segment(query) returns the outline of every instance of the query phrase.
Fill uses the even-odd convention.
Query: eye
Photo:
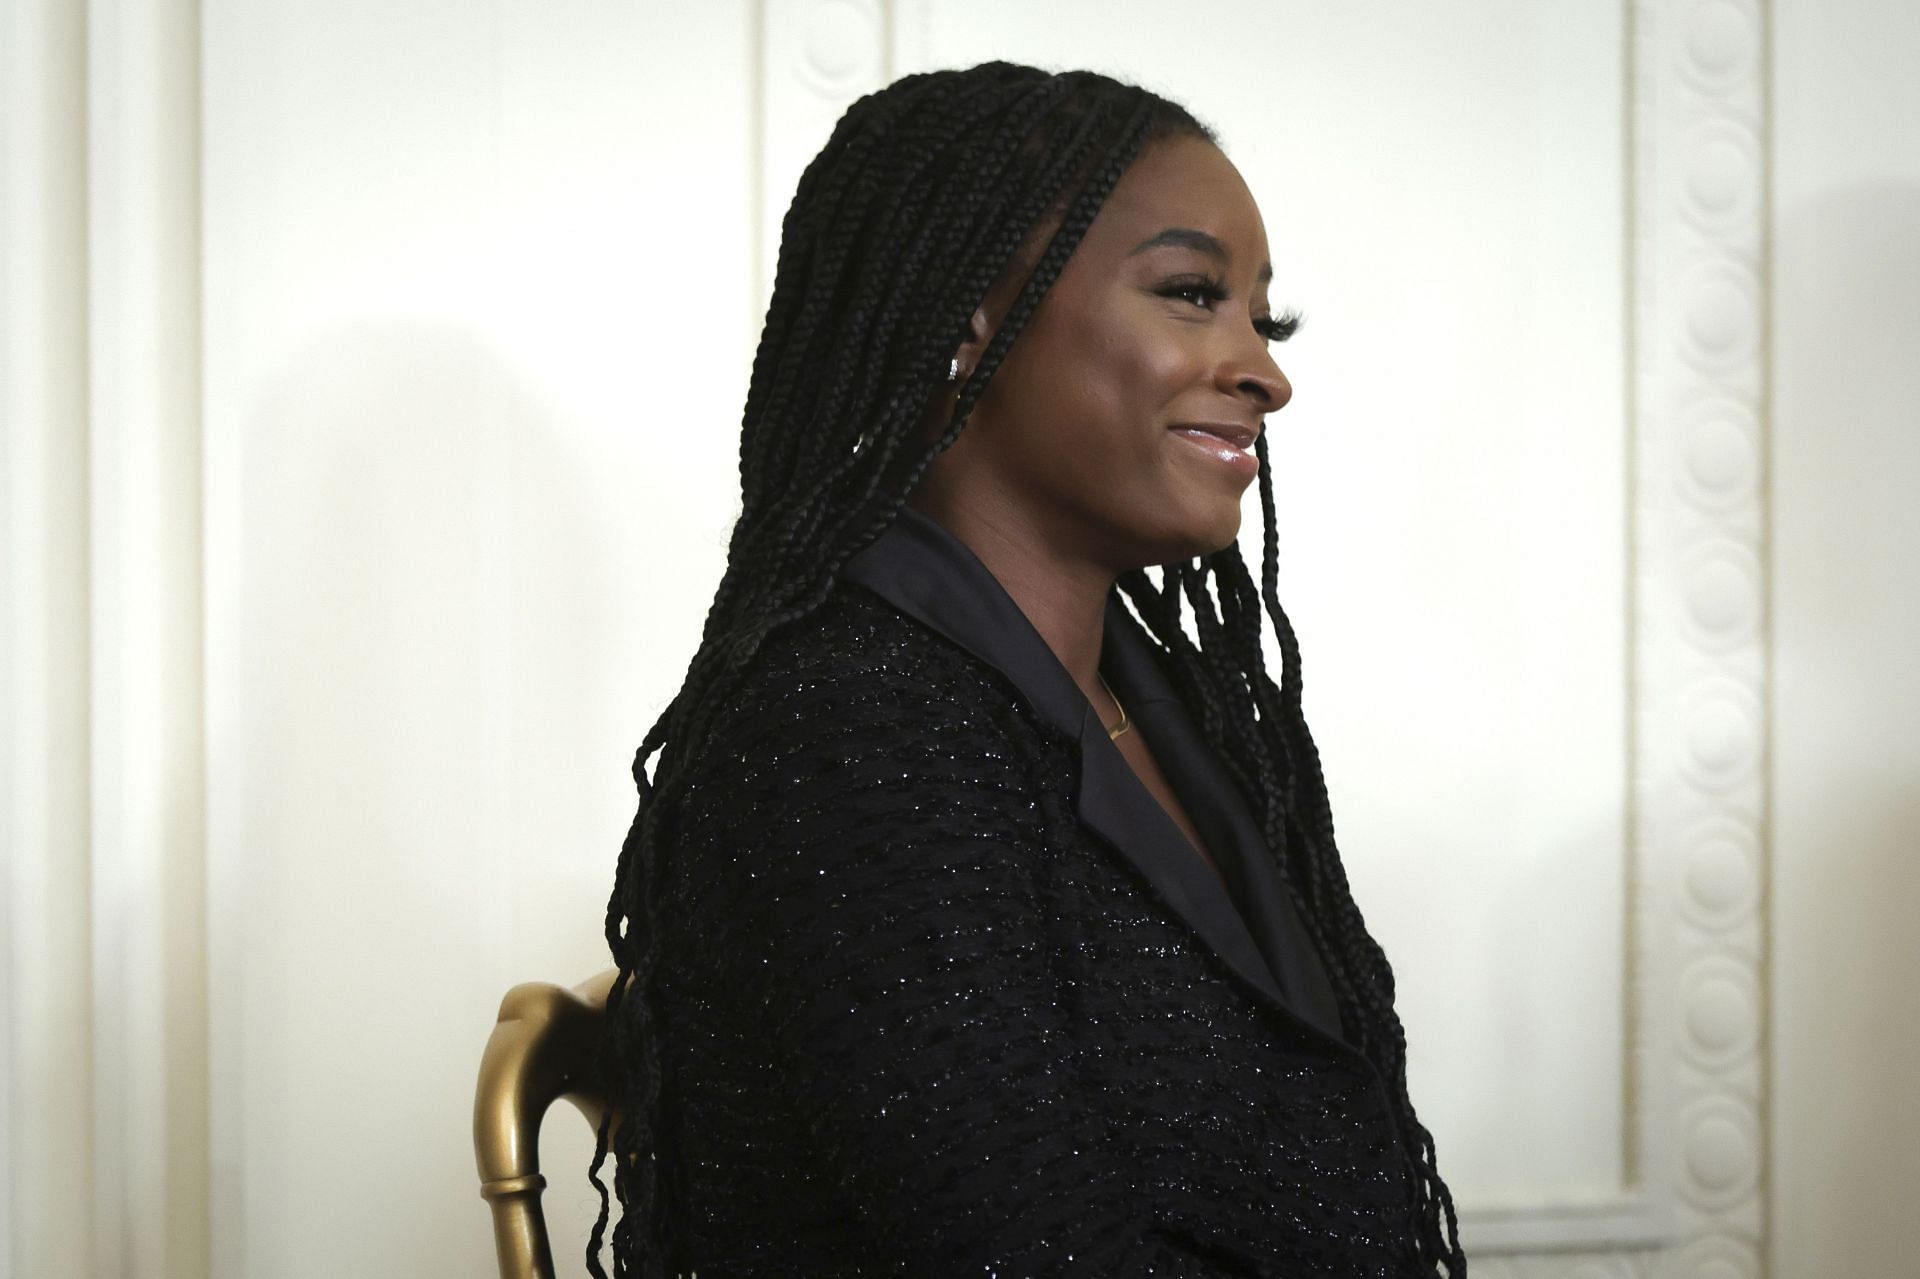
[[[1166,282],[1155,291],[1161,296],[1192,301],[1202,310],[1211,309],[1212,305],[1225,299],[1227,295],[1220,281],[1211,277],[1180,277]]]
[[[1209,310],[1229,296],[1220,280],[1212,277],[1177,277],[1161,285],[1156,291],[1161,296],[1188,301],[1201,310]],[[1295,333],[1303,318],[1299,312],[1290,309],[1277,316],[1255,317],[1252,323],[1255,330],[1268,342],[1285,342]]]
[[[1257,317],[1254,321],[1254,328],[1269,342],[1285,342],[1296,332],[1302,321],[1303,317],[1298,311],[1290,309],[1277,316]]]

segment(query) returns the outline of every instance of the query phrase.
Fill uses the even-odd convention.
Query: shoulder
[[[883,688],[898,698],[935,702],[966,699],[985,701],[1017,696],[1012,684],[994,667],[862,585],[843,580],[814,612],[770,634],[756,655],[749,683],[767,694],[799,683],[828,692],[850,684]]]
[[[900,749],[932,749],[970,737],[997,744],[1001,754],[1033,750],[1057,734],[1036,715],[1012,681],[987,662],[860,585],[842,582],[816,611],[770,634],[732,687],[714,709],[710,725],[715,741],[850,758]]]
[[[1070,814],[1078,760],[998,670],[863,589],[841,587],[818,612],[769,637],[743,678],[716,708],[705,750],[689,766],[672,823],[685,902],[726,902],[726,926],[778,930],[814,909],[851,919],[850,897],[860,897],[862,919],[916,901],[904,919],[955,896],[979,905],[1027,889]]]
[[[984,660],[859,585],[842,582],[815,612],[770,634],[731,688],[709,709],[704,751],[688,768],[690,814],[704,806],[749,804],[756,820],[771,820],[800,804],[813,808],[940,793],[977,803],[1023,795],[1058,782],[1078,751],[1033,711],[1011,680]]]

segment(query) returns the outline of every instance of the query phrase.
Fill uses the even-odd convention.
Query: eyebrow
[[[1216,237],[1202,230],[1183,227],[1169,227],[1137,245],[1128,253],[1129,257],[1158,247],[1178,247],[1202,252],[1224,263],[1230,260],[1231,255],[1224,244]],[[1273,275],[1271,263],[1264,263],[1255,278],[1262,283],[1271,282]]]

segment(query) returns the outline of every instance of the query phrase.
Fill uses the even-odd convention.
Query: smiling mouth
[[[1223,441],[1241,450],[1250,450],[1259,433],[1259,428],[1243,424],[1221,423],[1182,423],[1169,428],[1176,431],[1209,436]]]
[[[1232,437],[1236,434],[1250,444],[1258,433],[1250,428],[1235,432],[1208,423],[1204,426],[1183,426],[1171,428],[1170,433],[1178,435],[1192,445],[1198,454],[1207,456],[1244,484],[1257,477],[1260,467],[1259,457]]]

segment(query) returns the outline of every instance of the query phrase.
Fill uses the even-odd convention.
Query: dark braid
[[[909,76],[852,104],[801,178],[783,222],[775,279],[743,412],[739,469],[742,499],[725,569],[680,689],[644,738],[631,767],[640,803],[623,845],[605,928],[619,974],[608,999],[604,1064],[617,1106],[599,1128],[590,1178],[602,1198],[586,1261],[598,1279],[612,1204],[598,1169],[611,1155],[621,1215],[611,1231],[617,1279],[661,1279],[685,1267],[675,1235],[681,1167],[663,1116],[672,1094],[659,1017],[659,922],[668,907],[675,801],[717,727],[715,717],[769,635],[816,610],[832,591],[844,563],[891,524],[933,457],[954,442],[994,375],[1129,165],[1159,138],[1215,136],[1182,107],[1134,86],[1091,72],[1055,73],[999,62]],[[1123,573],[1117,584],[1165,650],[1170,677],[1238,784],[1259,802],[1265,834],[1361,1048],[1387,1083],[1423,1263],[1455,1279],[1466,1273],[1450,1198],[1406,1091],[1404,1033],[1393,1009],[1393,974],[1352,901],[1336,845],[1319,759],[1301,712],[1298,644],[1277,600],[1277,538],[1265,434],[1257,441],[1266,547],[1258,589],[1234,545],[1197,561]],[[974,309],[1053,228],[935,442],[924,440],[921,426]],[[1278,687],[1266,672],[1261,648],[1263,600],[1283,657]],[[1186,604],[1194,607],[1197,644],[1183,630]]]

